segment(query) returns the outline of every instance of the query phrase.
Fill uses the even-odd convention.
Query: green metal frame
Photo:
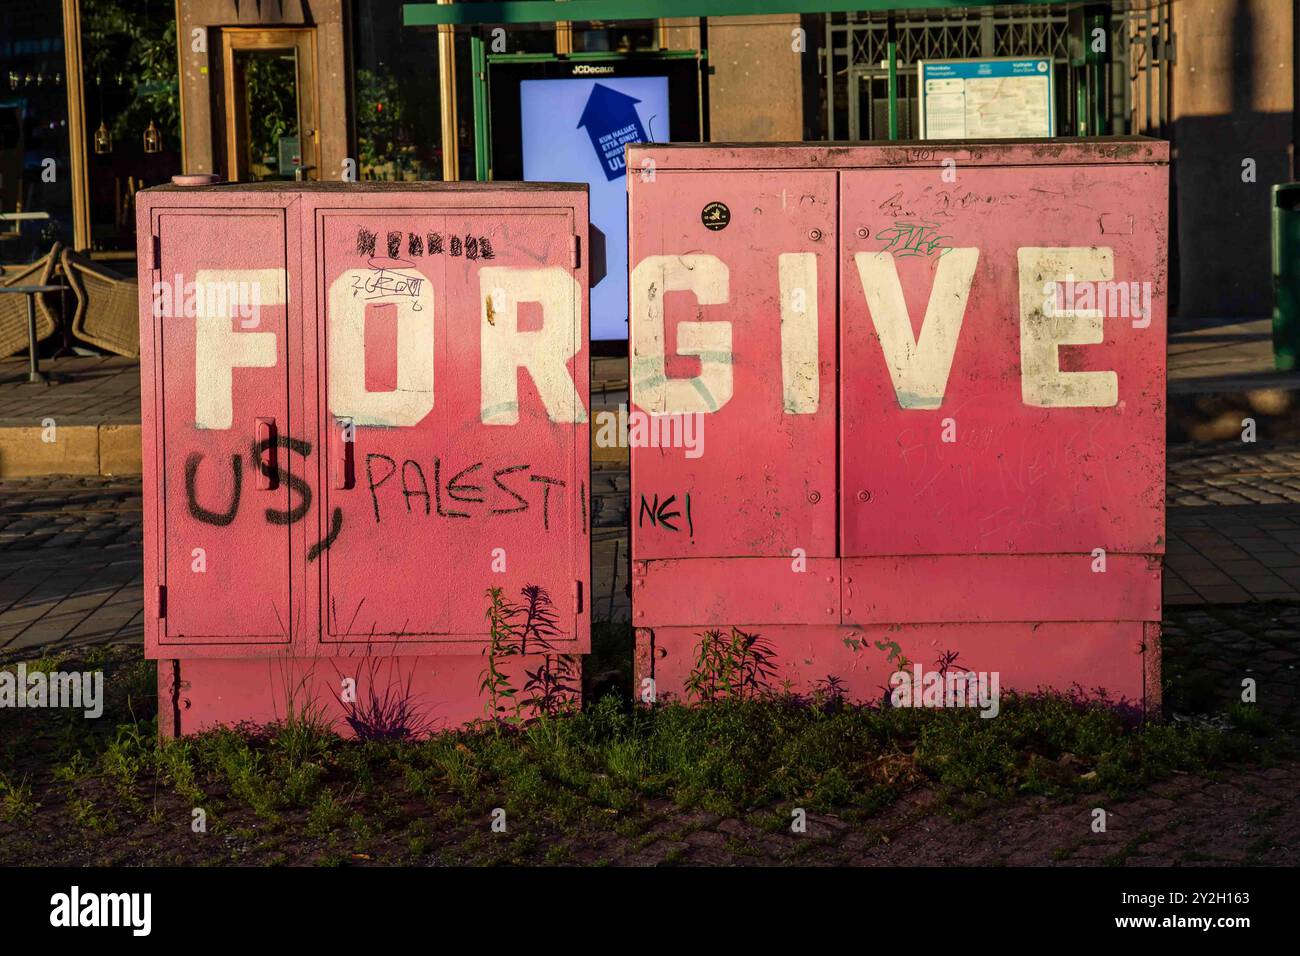
[[[888,93],[889,104],[888,119],[888,134],[891,141],[897,140],[899,136],[897,53],[896,25],[894,19],[891,15],[887,23]]]
[[[1041,5],[1042,0],[509,0],[505,2],[465,3],[407,3],[402,6],[404,27],[467,26],[643,19],[694,18],[774,14],[807,14],[875,12],[936,8]],[[487,98],[487,64],[500,59],[537,62],[562,59],[557,55],[546,53],[485,55],[484,41],[478,36],[471,36],[476,179],[483,181],[490,177]],[[899,139],[897,52],[893,17],[889,19],[888,65],[889,139]],[[575,62],[617,59],[624,54],[602,52],[562,57]],[[696,51],[660,51],[659,55],[701,55]]]
[[[470,37],[471,48],[473,113],[475,151],[475,179],[480,182],[487,181],[490,177],[490,144],[488,140],[489,127],[487,99],[487,58],[483,39],[476,34]]]
[[[406,3],[403,8],[403,24],[412,26],[546,23],[567,21],[690,18],[775,14],[805,14],[848,12],[884,12],[893,10],[961,7],[1041,5],[1044,0],[558,0],[507,0],[503,2],[438,4],[434,3]]]
[[[488,62],[574,62],[613,61],[631,58],[644,59],[654,59],[695,58],[704,54],[694,49],[668,50],[642,50],[631,54],[608,51],[579,52],[570,54],[544,53],[494,54],[488,55]]]
[[[627,59],[634,55],[636,59],[686,59],[707,58],[706,50],[667,50],[640,52],[633,55],[603,51],[562,55],[551,53],[485,54],[485,41],[476,35],[471,37],[471,51],[473,67],[473,91],[475,151],[475,171],[478,182],[491,179],[490,126],[488,110],[488,65],[500,62],[526,63],[549,62],[569,62],[576,63],[609,61]]]

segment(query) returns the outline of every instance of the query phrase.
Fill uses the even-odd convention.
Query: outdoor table
[[[29,350],[29,367],[28,384],[51,384],[51,380],[39,370],[37,351],[36,332],[35,294],[62,291],[63,286],[56,284],[47,285],[30,285],[0,286],[0,293],[9,294],[26,294],[27,300]]]

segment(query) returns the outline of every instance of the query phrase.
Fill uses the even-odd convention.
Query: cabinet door
[[[286,225],[283,210],[156,210],[152,221],[158,247],[153,274],[152,361],[145,370],[146,408],[153,409],[156,492],[157,540],[158,641],[164,644],[287,644],[296,609],[291,598],[291,526],[303,501],[292,489],[302,483],[301,459],[287,453],[286,443],[297,425],[289,397],[289,325],[286,289]]]
[[[842,535],[844,556],[955,554],[1082,553],[1098,548],[1139,554],[1163,552],[1166,168],[1118,165],[962,168],[957,184],[946,182],[937,167],[844,172],[842,179]]]
[[[480,209],[377,209],[370,213],[320,213],[326,450],[329,459],[323,516],[333,541],[320,555],[324,584],[322,632],[327,643],[419,643],[422,650],[477,651],[487,637],[485,590],[500,586],[507,601],[520,604],[524,587],[540,586],[550,598],[557,631],[552,642],[574,649],[587,638],[578,621],[589,600],[585,497],[588,453],[585,289],[575,263],[575,227],[573,212]]]
[[[789,557],[796,548],[813,558],[835,556],[835,307],[836,255],[835,174],[822,172],[660,171],[649,182],[630,177],[631,413],[628,425],[632,479],[633,554],[639,560],[697,557]]]

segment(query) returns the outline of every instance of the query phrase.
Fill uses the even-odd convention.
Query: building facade
[[[1171,306],[1181,315],[1260,315],[1271,307],[1270,186],[1294,178],[1296,70],[1293,4],[1282,0],[1115,0],[1111,3],[1037,4],[853,13],[819,11],[745,16],[508,24],[412,25],[412,4],[397,0],[21,0],[0,13],[0,206],[49,213],[0,242],[0,258],[23,259],[54,237],[105,257],[131,255],[131,201],[135,191],[179,172],[212,172],[229,179],[473,179],[511,169],[514,129],[488,93],[492,75],[508,62],[615,64],[679,55],[698,63],[699,83],[673,100],[699,112],[690,134],[709,141],[851,141],[920,135],[917,68],[920,61],[1031,56],[1051,58],[1057,135],[1145,134],[1172,142]],[[888,53],[895,54],[896,110],[890,115]]]

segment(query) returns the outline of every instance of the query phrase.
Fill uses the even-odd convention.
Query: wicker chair
[[[27,296],[12,294],[0,295],[0,357],[7,357],[27,350],[29,344],[27,322]],[[7,270],[0,279],[0,285],[50,285],[59,260],[60,245],[56,242],[45,256],[27,265]],[[50,305],[45,294],[38,294],[36,298],[36,338],[38,343],[53,335],[57,326],[57,313]]]
[[[128,357],[137,358],[140,352],[138,287],[135,280],[123,277],[70,250],[65,250],[62,255],[63,271],[76,298],[72,330],[77,337],[94,346]]]

